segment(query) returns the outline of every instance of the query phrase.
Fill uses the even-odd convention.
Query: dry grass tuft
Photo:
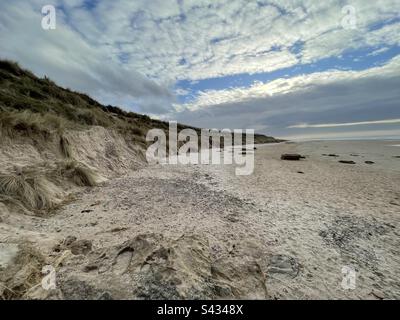
[[[39,285],[43,276],[41,273],[42,268],[45,263],[45,260],[42,254],[33,248],[28,244],[20,244],[20,251],[17,256],[14,263],[0,274],[0,300],[10,300],[23,299],[29,290]]]
[[[72,153],[70,143],[68,139],[65,136],[61,135],[60,138],[60,142],[59,142],[62,155],[66,158],[71,158]]]
[[[97,186],[97,175],[89,168],[85,165],[79,162],[72,160],[65,162],[61,164],[61,175],[68,178],[72,181],[78,186]]]
[[[0,175],[0,200],[6,202],[11,202],[15,204],[19,204],[28,209],[36,211],[39,210],[49,210],[55,206],[51,184],[43,177],[22,173],[18,174],[12,173],[14,174],[4,174]]]
[[[0,113],[0,129],[6,134],[11,137],[14,137],[16,133],[20,133],[24,135],[31,136],[36,134],[40,134],[44,136],[47,136],[54,131],[62,132],[65,125],[65,120],[55,115],[49,113],[47,114],[34,113],[28,110],[20,112],[10,111],[5,111]]]

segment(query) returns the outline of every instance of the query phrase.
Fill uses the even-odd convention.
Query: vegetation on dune
[[[64,181],[69,181],[75,185],[81,187],[92,187],[97,185],[98,177],[94,171],[82,163],[71,159],[60,162],[55,170],[48,167],[44,171],[39,168],[21,169],[17,169],[10,173],[4,174],[0,174],[0,201],[6,203],[19,207],[38,214],[42,214],[56,208],[59,203],[56,193],[57,188],[55,184]]]
[[[29,110],[25,110],[21,112],[13,111],[4,111],[0,112],[0,127],[2,134],[5,134],[10,137],[15,137],[16,134],[26,135],[30,137],[36,135],[48,136],[53,132],[61,132],[65,125],[65,120],[57,115],[51,113],[47,114],[34,113]]]
[[[90,186],[92,187],[97,185],[97,176],[94,171],[89,168],[85,165],[77,161],[73,160],[69,160],[60,164],[60,170],[61,176],[65,177],[72,181],[78,186]]]
[[[43,177],[29,174],[19,173],[12,173],[0,175],[0,200],[13,203],[34,211],[47,210],[53,208],[55,204],[52,194],[53,194],[50,183]]]
[[[124,134],[128,134],[136,137],[135,139],[144,141],[144,136],[148,129],[156,128],[168,129],[168,123],[151,119],[147,116],[125,111],[115,106],[104,106],[85,94],[62,88],[46,77],[42,79],[37,77],[30,72],[20,68],[18,64],[10,61],[0,61],[0,124],[9,129],[6,133],[18,132],[41,133],[59,129],[53,124],[61,121],[66,129],[84,129],[90,126],[100,126],[114,129]]]
[[[68,139],[65,136],[61,135],[60,138],[60,147],[62,155],[66,158],[70,158],[72,157],[72,153],[70,143]]]

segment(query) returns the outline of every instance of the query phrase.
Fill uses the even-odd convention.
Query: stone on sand
[[[345,164],[355,164],[357,163],[351,160],[340,160],[337,162]]]
[[[281,156],[281,160],[298,161],[303,158],[305,158],[302,155],[298,154],[282,154]]]

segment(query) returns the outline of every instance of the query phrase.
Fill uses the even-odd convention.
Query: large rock
[[[344,164],[355,164],[357,163],[351,160],[340,160],[337,162]]]
[[[302,155],[298,154],[282,154],[281,156],[281,160],[300,161],[298,160],[305,158]]]

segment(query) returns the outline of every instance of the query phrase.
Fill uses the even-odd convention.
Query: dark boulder
[[[348,164],[356,164],[356,162],[349,160],[340,160],[339,163]]]
[[[299,154],[282,154],[281,156],[281,160],[300,161],[298,160],[305,158]]]

